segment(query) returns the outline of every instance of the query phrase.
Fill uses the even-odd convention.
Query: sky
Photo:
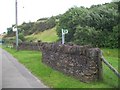
[[[102,4],[107,3],[112,1],[110,0],[17,0],[18,4],[18,25],[22,24],[24,22],[29,22],[29,21],[33,22],[41,18],[45,17],[49,17],[65,13],[68,9],[74,6],[76,6],[81,7],[79,6],[90,7],[92,5]],[[0,0],[0,12],[1,10],[0,17],[0,34],[7,31],[7,28],[13,26],[11,25],[15,24],[15,0]]]

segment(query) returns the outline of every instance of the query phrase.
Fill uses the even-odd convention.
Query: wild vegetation
[[[118,22],[119,16],[118,7],[119,3],[115,3],[111,2],[113,3],[108,3],[101,5],[94,5],[89,8],[81,7],[74,7],[70,9],[66,12],[60,17],[59,22],[57,29],[57,33],[60,38],[61,36],[61,29],[63,28],[68,29],[68,33],[69,32],[66,36],[66,40],[69,42],[73,42],[77,44],[82,45],[90,44],[96,47],[103,47],[118,48],[118,36],[120,36],[118,32],[119,31],[118,27],[120,27],[120,23]]]
[[[18,28],[19,34],[23,33],[21,34],[26,35],[36,34],[40,32],[42,32],[46,30],[50,29],[56,26],[57,22],[55,18],[56,17],[52,17],[48,18],[43,18],[39,19],[35,22],[27,22],[29,23],[23,22],[23,24],[19,25]],[[12,25],[12,27],[7,28],[7,35],[8,37],[13,36],[15,36],[15,32],[13,32],[13,29],[14,25]]]

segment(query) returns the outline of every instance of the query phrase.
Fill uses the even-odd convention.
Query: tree
[[[118,23],[117,21],[119,20],[118,5],[116,3],[112,2],[111,3],[107,3],[102,5],[96,5],[89,7],[91,8],[78,7],[74,7],[65,12],[60,18],[57,28],[57,30],[56,30],[59,37],[61,40],[61,29],[68,29],[68,33],[65,38],[67,42],[74,42],[78,44],[92,44],[93,46],[106,47],[112,47],[110,39],[113,38],[113,35],[110,35],[114,33],[113,30],[114,26],[118,25]],[[117,42],[116,39],[115,42]],[[116,47],[118,46],[113,46]]]
[[[82,7],[78,8],[79,7],[74,7],[70,9],[64,14],[60,17],[59,23],[57,27],[57,33],[60,38],[61,36],[61,29],[63,28],[64,29],[68,29],[69,32],[66,36],[66,41],[72,41],[74,33],[75,33],[76,27],[79,23],[81,25],[85,25],[84,22],[84,17],[82,16],[86,16],[86,15],[88,11],[86,8]]]
[[[119,2],[120,0],[112,0],[112,2]]]
[[[88,44],[96,47],[100,46],[98,47],[103,46],[104,41],[103,40],[104,38],[101,32],[102,31],[96,31],[94,27],[84,26],[86,27],[77,26],[76,33],[75,31],[74,38],[74,43],[81,45],[88,45]]]
[[[15,32],[13,32],[13,28],[12,27],[8,27],[10,28],[7,28],[7,36],[11,36],[9,37],[15,36]]]

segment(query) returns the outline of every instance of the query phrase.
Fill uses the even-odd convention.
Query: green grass
[[[114,75],[114,74],[107,66],[103,64],[103,81],[99,82],[86,83],[80,82],[80,81],[73,78],[55,70],[54,70],[46,65],[42,63],[41,58],[42,60],[42,53],[37,51],[17,51],[13,49],[8,48],[4,48],[9,52],[13,55],[13,56],[17,58],[19,62],[25,65],[26,67],[27,68],[36,76],[41,80],[42,80],[42,82],[48,86],[54,88],[111,88],[118,87],[118,79],[116,75]],[[105,58],[117,69],[118,69],[118,64],[117,49],[102,49],[104,53]]]
[[[104,56],[106,60],[108,60],[109,63],[117,70],[118,70],[118,49],[111,49],[105,48],[107,49],[102,49],[103,53]],[[118,85],[118,79],[114,73],[104,64],[103,65],[103,69],[104,67],[103,71],[104,73],[102,74],[106,77],[108,78],[104,78],[104,82],[105,82],[113,87]],[[114,78],[113,79],[113,77],[114,77]],[[114,84],[113,85],[113,83],[114,83]]]
[[[25,36],[26,40],[28,41],[32,40],[35,41],[40,40],[46,42],[54,42],[58,40],[58,35],[57,37],[56,30],[55,31],[56,27],[53,28],[48,30],[46,30],[42,32],[37,33],[39,34]]]

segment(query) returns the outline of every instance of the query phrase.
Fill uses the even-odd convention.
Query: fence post
[[[98,71],[99,69],[98,74],[98,80],[103,80],[103,70],[101,58],[101,50],[99,50],[98,52],[97,50],[98,58]]]
[[[113,74],[116,74],[120,79],[120,73],[111,65],[110,65],[108,61],[103,57],[102,52],[101,53],[102,57],[101,55],[101,59],[110,69],[111,70],[115,73]]]

